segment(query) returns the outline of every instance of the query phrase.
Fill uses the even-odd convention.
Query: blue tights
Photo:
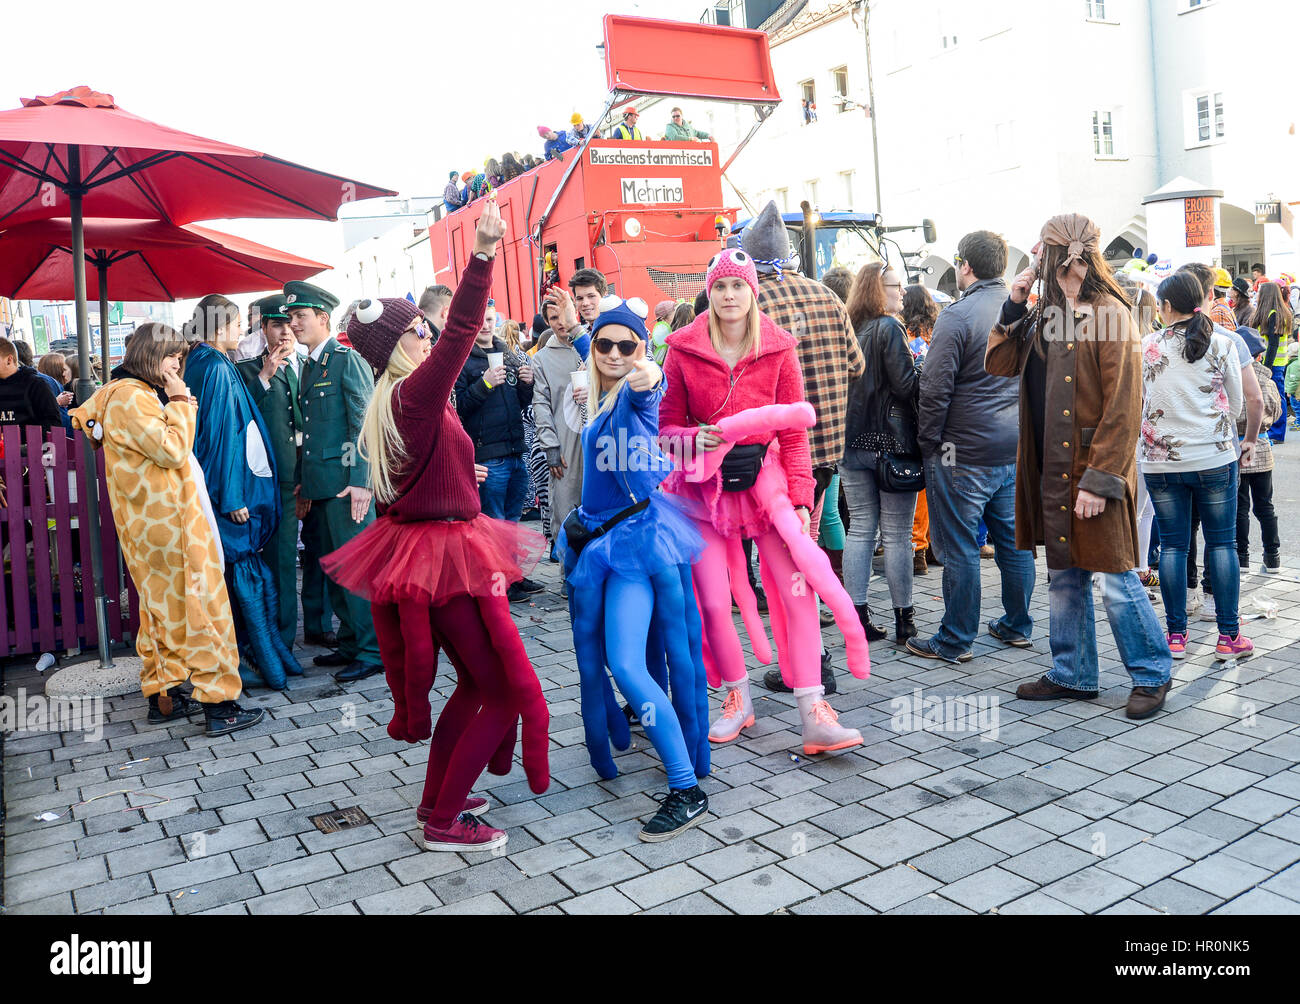
[[[609,746],[625,750],[630,742],[629,729],[615,698],[604,668],[607,664],[624,697],[638,715],[667,772],[670,789],[690,789],[708,770],[707,730],[700,730],[700,720],[707,721],[707,697],[698,650],[699,631],[689,631],[689,615],[695,603],[687,604],[690,569],[669,568],[649,581],[612,576],[606,580],[600,599],[587,595],[581,605],[571,602],[576,653],[579,666],[584,729],[591,763],[602,777],[611,778],[618,774]],[[671,701],[663,688],[665,674],[672,693]]]

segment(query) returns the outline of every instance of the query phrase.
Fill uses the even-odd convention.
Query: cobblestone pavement
[[[485,776],[476,791],[491,800],[487,821],[510,832],[504,853],[463,855],[422,851],[413,805],[419,800],[428,745],[392,741],[384,731],[391,705],[381,676],[342,688],[323,670],[311,669],[284,694],[253,690],[245,701],[268,709],[266,722],[236,735],[209,741],[199,725],[148,726],[139,695],[108,701],[102,740],[88,744],[79,733],[9,733],[5,745],[5,911],[11,913],[807,913],[1300,913],[1300,572],[1243,578],[1243,613],[1252,611],[1254,595],[1272,597],[1281,613],[1247,624],[1260,654],[1238,665],[1213,662],[1214,625],[1197,623],[1164,712],[1142,724],[1123,717],[1129,683],[1099,609],[1103,690],[1095,703],[1021,703],[1013,688],[1047,669],[1045,570],[1040,559],[1033,610],[1039,629],[1033,650],[1008,649],[983,634],[968,665],[952,666],[910,657],[890,642],[873,645],[873,678],[856,681],[843,669],[843,645],[832,645],[841,693],[831,700],[845,724],[862,729],[865,746],[835,755],[803,757],[792,695],[766,695],[754,663],[757,722],[738,742],[715,748],[708,821],[668,843],[644,844],[636,836],[665,783],[657,758],[639,730],[615,780],[601,781],[588,764],[578,712],[577,676],[554,564],[535,575],[549,587],[533,605],[515,604],[516,617],[550,704],[553,786],[544,797],[531,794],[518,767],[507,778]],[[904,720],[918,699],[978,695],[998,700],[972,730],[936,733]],[[916,579],[917,618],[923,633],[939,622],[940,571]],[[370,824],[325,835],[307,817],[351,805],[366,811]],[[111,794],[47,823],[33,817],[127,787],[166,797],[167,803],[131,811],[149,796]],[[10,664],[3,693],[41,693],[37,673]],[[996,570],[983,562],[986,620],[997,597]]]

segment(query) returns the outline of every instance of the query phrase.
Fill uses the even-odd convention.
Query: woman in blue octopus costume
[[[245,686],[263,684],[278,691],[286,688],[286,674],[301,675],[303,670],[278,631],[278,594],[271,574],[260,553],[280,519],[280,498],[273,457],[268,450],[269,435],[264,420],[228,354],[237,346],[242,333],[242,315],[235,303],[215,293],[200,301],[184,333],[194,343],[186,357],[184,374],[199,411],[193,452],[203,470],[220,535],[240,654],[240,674]]]
[[[628,722],[614,698],[606,666],[660,756],[668,777],[669,791],[656,814],[639,834],[642,841],[665,841],[705,818],[709,802],[696,780],[709,774],[707,691],[701,649],[701,634],[690,569],[704,547],[699,533],[670,496],[656,489],[674,465],[658,448],[658,411],[663,389],[661,369],[647,356],[646,304],[638,298],[627,301],[609,295],[591,329],[589,420],[582,434],[584,469],[581,503],[565,520],[560,538],[565,560],[586,740],[593,767],[606,779],[617,775],[609,744],[625,750],[630,742]]]

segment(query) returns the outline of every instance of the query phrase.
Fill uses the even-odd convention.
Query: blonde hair
[[[742,341],[740,358],[742,359],[751,354],[757,355],[761,346],[760,312],[756,296],[751,301],[747,320],[748,324],[746,335]],[[708,311],[710,340],[714,351],[721,355],[724,344],[721,323],[711,302]]]
[[[599,416],[613,407],[620,392],[634,370],[629,370],[626,374],[606,387],[605,378],[595,361],[594,338],[589,353],[589,375],[588,379],[589,393],[589,402],[594,402],[594,407],[589,406],[587,422],[591,423]],[[636,332],[626,329],[638,341],[644,350],[646,346],[645,341]],[[648,358],[647,354],[643,352],[642,358]]]
[[[522,351],[520,340],[520,326],[518,322],[513,320],[507,320],[502,326],[499,336],[511,352],[517,353]]]
[[[358,443],[359,454],[369,465],[369,484],[377,502],[387,505],[397,498],[396,481],[407,459],[406,449],[394,416],[392,402],[402,383],[418,366],[398,343],[391,354],[385,369],[376,382],[373,394],[365,413]]]

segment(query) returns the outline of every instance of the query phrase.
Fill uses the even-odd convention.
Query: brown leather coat
[[[1041,336],[1039,324],[1024,316],[1005,326],[1000,319],[989,336],[985,365],[989,374],[1021,377],[1020,428],[1016,492],[1016,547],[1029,550],[1045,545],[1048,569],[1078,567],[1096,572],[1121,573],[1138,565],[1136,518],[1136,449],[1141,422],[1143,393],[1140,338],[1127,306],[1105,295],[1092,304],[1081,303],[1072,318],[1041,340],[1046,352],[1045,418],[1043,468],[1040,473],[1024,375],[1027,356]],[[1084,521],[1073,515],[1078,490],[1087,490],[1108,500],[1102,513]]]

